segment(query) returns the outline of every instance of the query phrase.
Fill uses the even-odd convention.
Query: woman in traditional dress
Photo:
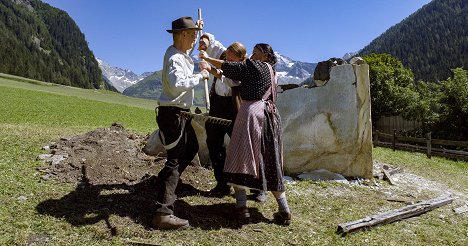
[[[217,68],[222,70],[224,76],[236,81],[240,81],[239,92],[243,100],[238,112],[235,122],[231,140],[228,147],[224,171],[226,180],[234,187],[236,200],[236,215],[241,219],[249,218],[250,215],[246,205],[246,189],[254,189],[271,191],[278,203],[279,211],[274,214],[274,219],[278,224],[289,225],[291,218],[291,213],[288,207],[283,179],[283,167],[281,133],[281,124],[279,114],[275,106],[276,100],[276,73],[274,67],[277,61],[272,48],[267,44],[257,44],[254,48],[251,58],[241,62],[232,62],[215,59],[208,57],[206,52],[200,51],[200,57],[211,63]],[[230,56],[230,50],[226,50],[226,56]]]

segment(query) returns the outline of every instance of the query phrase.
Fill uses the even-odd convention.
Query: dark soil
[[[164,164],[166,158],[160,157],[149,156],[141,151],[146,141],[147,136],[140,136],[126,129],[120,125],[115,123],[109,128],[103,128],[92,131],[82,135],[61,138],[58,142],[52,143],[49,147],[51,156],[45,160],[48,165],[38,169],[45,174],[41,177],[46,180],[51,179],[69,183],[80,183],[85,182],[91,185],[99,185],[122,184],[130,185],[138,183],[144,180],[157,175],[157,174]],[[208,182],[211,178],[211,171],[205,168],[192,166],[187,169],[184,173],[189,173],[181,177],[183,182],[204,189],[209,189]],[[62,159],[63,156],[63,160],[57,163],[53,163],[52,159]]]
[[[38,169],[42,173],[41,180],[48,182],[52,180],[69,183],[76,185],[76,189],[61,198],[46,200],[37,205],[37,212],[60,218],[64,218],[70,223],[77,226],[97,223],[104,220],[114,236],[117,229],[109,223],[109,216],[116,214],[119,221],[113,219],[114,223],[138,226],[151,227],[151,217],[155,213],[158,184],[157,175],[164,165],[165,158],[149,156],[141,151],[147,136],[140,136],[125,129],[120,124],[114,124],[109,128],[99,129],[77,136],[62,138],[58,142],[50,144],[50,156],[44,158],[47,165]],[[179,199],[175,205],[175,214],[191,220],[191,225],[204,228],[207,220],[219,221],[218,227],[230,226],[230,222],[223,218],[227,211],[232,211],[234,204],[229,203],[215,204],[203,205],[194,207]],[[191,165],[182,174],[176,193],[179,198],[194,195],[209,196],[207,191],[216,184],[211,170],[198,166]],[[211,216],[202,216],[209,209]],[[53,163],[53,158],[62,159],[61,161]],[[209,224],[210,228],[217,225]]]

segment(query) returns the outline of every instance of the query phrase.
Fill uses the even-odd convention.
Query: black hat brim
[[[193,28],[185,28],[179,29],[165,30],[169,33],[172,33],[185,30],[193,29],[198,30],[202,30],[201,28],[195,27]]]

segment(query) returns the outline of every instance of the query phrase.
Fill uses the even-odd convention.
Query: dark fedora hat
[[[187,16],[186,17],[182,17],[177,19],[172,22],[172,29],[170,30],[165,30],[170,33],[171,33],[183,30],[190,29],[194,29],[201,30],[195,24],[192,18]]]

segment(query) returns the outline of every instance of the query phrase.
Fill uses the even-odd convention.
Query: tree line
[[[434,0],[398,24],[390,28],[358,53],[361,56],[373,53],[387,53],[399,58],[404,65],[412,70],[417,80],[434,81],[440,81],[448,78],[452,73],[451,68],[462,67],[468,65],[468,1],[464,0]]]
[[[48,82],[84,88],[107,88],[102,78],[102,73],[95,58],[79,28],[67,13],[36,0],[21,2],[5,0],[0,0],[0,51],[0,72],[16,75]]]
[[[420,80],[416,81],[413,73],[410,69],[405,67],[399,59],[389,54],[372,54],[362,57],[369,66],[372,120],[375,122],[381,117],[385,115],[400,115],[407,119],[419,121],[423,123],[423,127],[412,134],[421,136],[423,133],[432,132],[433,138],[462,141],[468,141],[468,71],[462,68],[456,68],[452,69],[452,75],[444,80],[440,81],[424,81]]]

